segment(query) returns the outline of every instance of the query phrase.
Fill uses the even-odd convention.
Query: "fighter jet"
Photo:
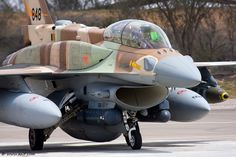
[[[185,122],[197,120],[203,117],[210,111],[210,107],[206,99],[218,102],[228,98],[228,94],[219,86],[206,67],[211,66],[236,65],[236,62],[215,62],[211,63],[203,62],[194,62],[190,56],[184,56],[172,47],[166,34],[159,26],[146,21],[131,19],[116,22],[106,28],[90,27],[83,24],[77,24],[67,20],[60,20],[53,23],[46,4],[45,0],[24,0],[25,9],[29,19],[29,25],[23,27],[25,48],[11,54],[5,59],[0,70],[0,121],[9,124],[29,128],[29,145],[32,150],[42,150],[45,142],[58,126],[68,134],[77,139],[99,142],[111,141],[123,134],[128,146],[135,150],[142,147],[142,138],[138,121],[149,122],[161,122],[176,121]]]

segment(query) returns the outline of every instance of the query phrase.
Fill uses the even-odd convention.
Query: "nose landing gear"
[[[130,129],[128,133],[128,136],[125,136],[126,141],[128,146],[130,146],[133,150],[137,150],[141,149],[142,145],[142,137],[140,131],[134,127]]]
[[[130,146],[133,150],[137,150],[141,149],[142,145],[142,138],[139,127],[137,118],[135,116],[136,114],[135,113],[131,114],[129,114],[126,112],[123,113],[124,122],[127,132],[128,133],[124,134],[125,139],[128,146]]]

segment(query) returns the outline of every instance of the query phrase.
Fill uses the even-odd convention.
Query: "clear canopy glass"
[[[124,20],[115,23],[106,28],[105,32],[104,33],[104,40],[122,44],[131,47],[145,49],[152,49],[167,48],[171,48],[171,45],[168,38],[163,30],[158,26],[152,23],[140,20]]]

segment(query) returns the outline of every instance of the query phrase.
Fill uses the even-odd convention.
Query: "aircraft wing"
[[[226,66],[232,66],[236,65],[236,61],[223,61],[221,62],[194,62],[194,64],[198,67],[211,67]]]
[[[74,75],[93,74],[105,74],[109,75],[111,74],[128,75],[140,75],[139,73],[131,72],[132,73],[124,72],[118,72],[110,71],[105,69],[97,68],[99,69],[81,70],[62,70],[56,67],[52,66],[42,66],[38,65],[40,66],[32,66],[18,67],[14,66],[4,67],[0,67],[0,77],[3,76],[40,76],[69,76]],[[143,75],[149,75],[144,73]]]
[[[1,67],[0,70],[0,76],[12,76],[29,75],[49,75],[54,73],[56,69],[57,68],[52,67],[38,66],[32,66],[28,67]]]

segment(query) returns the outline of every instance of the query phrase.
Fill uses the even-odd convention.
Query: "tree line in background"
[[[48,0],[48,4],[50,9],[53,14],[54,19],[60,19],[64,17],[68,18],[76,22],[84,22],[88,25],[98,25],[104,27],[114,22],[124,19],[130,18],[143,19],[160,25],[167,33],[172,43],[174,48],[178,49],[185,54],[192,55],[194,59],[203,61],[232,60],[236,60],[236,4],[236,0]],[[21,7],[15,7],[22,5],[20,0],[0,0],[0,9],[5,12],[23,11]],[[2,28],[0,31],[0,43],[7,38],[3,30],[8,28],[5,21],[1,18],[0,24]],[[106,15],[98,15],[99,13],[88,16],[93,11],[105,10],[109,10]],[[70,15],[65,13],[67,12],[74,12]]]
[[[207,61],[211,60],[215,61],[220,60],[227,60],[236,59],[236,47],[235,49],[236,41],[236,1],[232,0],[130,0],[132,1],[125,0],[121,0],[115,5],[122,10],[121,18],[140,18],[147,19],[156,23],[160,23],[166,31],[171,39],[173,46],[186,54],[193,56],[196,60]],[[153,14],[154,11],[157,14]],[[157,16],[152,17],[153,15]]]

